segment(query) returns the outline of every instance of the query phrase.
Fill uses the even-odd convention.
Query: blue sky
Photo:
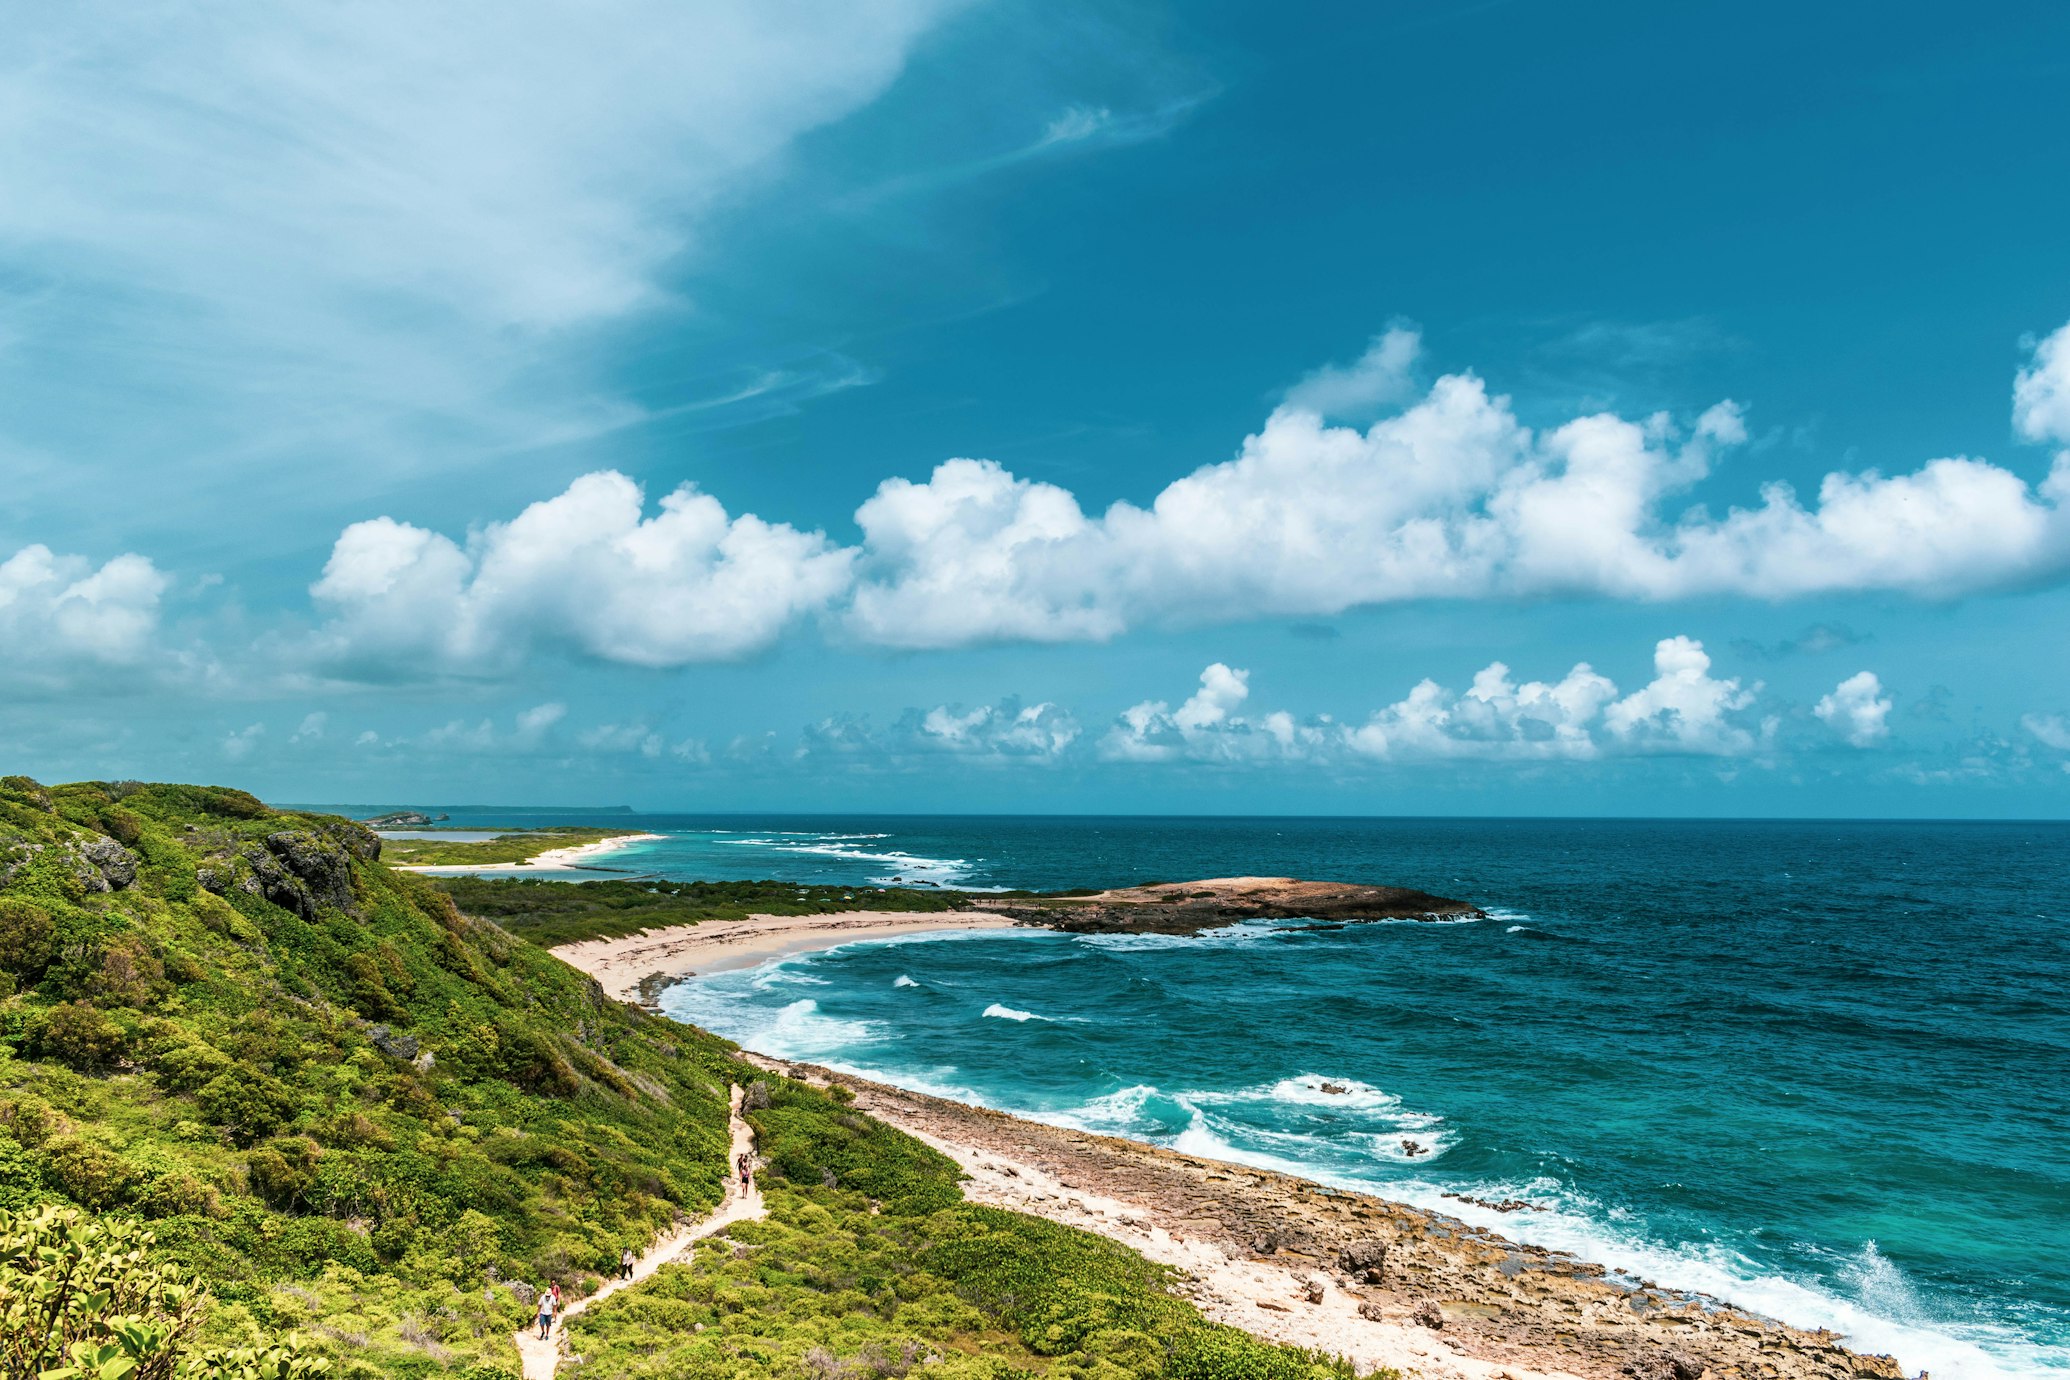
[[[23,19],[0,79],[0,735],[9,768],[45,777],[205,778],[301,801],[626,803],[647,808],[2063,816],[2070,801],[2070,299],[2070,144],[2061,135],[2070,17],[2060,6],[1412,5],[619,3],[604,5],[63,7]]]

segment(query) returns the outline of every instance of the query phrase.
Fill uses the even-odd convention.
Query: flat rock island
[[[1487,918],[1475,905],[1407,888],[1270,877],[1233,877],[1095,891],[968,898],[972,908],[989,911],[1020,923],[1075,933],[1148,933],[1189,935],[1248,921],[1294,919],[1349,922],[1396,920],[1440,921]]]

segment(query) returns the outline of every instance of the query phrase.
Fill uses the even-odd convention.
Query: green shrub
[[[38,1053],[57,1060],[81,1072],[94,1073],[105,1071],[121,1057],[127,1046],[127,1032],[104,1013],[90,1005],[76,1001],[63,1003],[49,1009],[33,1036],[33,1044]]]
[[[196,1103],[209,1121],[224,1128],[235,1145],[247,1146],[277,1129],[294,1117],[300,1105],[293,1091],[278,1080],[249,1067],[231,1066],[210,1080],[197,1094]]]
[[[51,913],[43,907],[19,898],[0,897],[0,968],[26,986],[39,980],[55,954],[55,925]]]
[[[46,1181],[75,1202],[94,1209],[108,1209],[128,1203],[138,1183],[138,1174],[123,1157],[98,1144],[79,1138],[67,1138],[51,1144],[46,1151]]]
[[[24,1212],[0,1212],[0,1380],[298,1380],[311,1380],[327,1371],[329,1362],[307,1355],[295,1341],[256,1348],[204,1350],[195,1345],[207,1296],[196,1279],[153,1262],[154,1234],[136,1225],[97,1219],[73,1209],[42,1208]]]

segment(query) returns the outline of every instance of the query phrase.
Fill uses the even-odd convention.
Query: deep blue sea
[[[2070,824],[1260,819],[855,818],[690,819],[632,816],[625,823],[672,837],[610,858],[610,867],[665,876],[1055,888],[1248,873],[1402,884],[1480,903],[1494,918],[1458,924],[1251,925],[1193,940],[1014,932],[866,945],[685,983],[666,998],[669,1011],[760,1049],[1060,1122],[1373,1190],[1808,1326],[1826,1325],[1939,1379],[2070,1374]],[[1498,1216],[1447,1195],[1526,1198],[1548,1210]]]

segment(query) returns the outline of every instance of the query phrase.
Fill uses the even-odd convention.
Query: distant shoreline
[[[656,929],[629,936],[576,941],[552,947],[552,954],[596,979],[614,999],[637,1002],[643,986],[752,967],[799,954],[823,951],[851,943],[919,935],[1009,928],[1016,921],[984,910],[922,913],[860,910],[791,916],[756,914],[734,921],[714,921]]]
[[[394,870],[434,875],[492,875],[501,876],[585,871],[587,861],[603,855],[621,850],[634,843],[665,839],[667,835],[639,832],[612,836],[588,843],[548,849],[523,862],[482,864],[392,864]]]

